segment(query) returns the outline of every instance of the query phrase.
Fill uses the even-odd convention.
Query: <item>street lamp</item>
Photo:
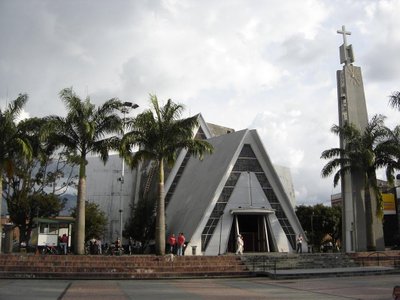
[[[250,207],[252,207],[252,194],[251,179],[251,175],[250,171],[247,171],[248,177],[248,183],[249,189],[248,191],[249,193]]]
[[[396,180],[394,189],[395,203],[396,212],[397,220],[397,232],[399,235],[400,231],[400,206],[399,202],[400,196],[398,192],[398,188],[400,188],[400,174],[397,174],[396,176]]]
[[[314,229],[313,225],[314,211],[312,211],[311,218],[311,252],[313,252],[314,242]]]
[[[118,179],[121,183],[120,188],[120,207],[119,211],[120,217],[120,228],[119,235],[121,243],[122,245],[122,241],[123,221],[123,189],[125,168],[124,157],[122,157],[121,173],[121,177]],[[139,105],[131,102],[124,102],[121,111],[123,114],[123,123],[122,125],[123,135],[125,135],[126,118],[126,114],[129,112],[129,108],[135,109],[139,107]]]
[[[220,229],[219,244],[219,248],[218,255],[221,255],[221,244],[222,232],[222,228],[223,216],[224,212],[222,209],[219,213],[220,221]]]

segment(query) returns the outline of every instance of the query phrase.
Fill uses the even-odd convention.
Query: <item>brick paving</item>
[[[63,300],[86,299],[93,299],[100,300],[104,299],[111,300],[123,300],[130,299],[124,292],[120,287],[117,282],[101,281],[77,281],[70,284],[63,294],[59,298]]]
[[[172,280],[72,280],[0,279],[0,299],[15,300],[29,300],[38,299],[43,300],[52,299],[61,300],[80,299],[99,300],[142,299],[146,300],[189,299],[193,300],[202,299],[274,299],[278,300],[289,299],[300,299],[304,300],[325,299],[329,300],[348,299],[379,300],[392,299],[393,286],[400,284],[400,277],[396,275],[381,275],[377,276],[368,276],[321,278],[286,280],[273,280],[266,278],[244,278]]]

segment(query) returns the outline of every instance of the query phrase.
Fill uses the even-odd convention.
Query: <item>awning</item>
[[[238,207],[240,208],[231,209],[230,212],[233,215],[261,215],[274,214],[275,212],[275,210],[262,207],[261,208],[249,207]]]
[[[35,223],[40,223],[57,224],[68,224],[75,223],[75,219],[74,219],[71,217],[66,217],[64,218],[34,218],[33,221]]]

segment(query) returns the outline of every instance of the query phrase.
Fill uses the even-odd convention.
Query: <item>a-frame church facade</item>
[[[235,252],[236,235],[240,233],[245,241],[244,252],[293,252],[296,248],[296,235],[305,234],[295,214],[293,207],[283,186],[256,131],[247,129],[236,132],[227,128],[207,124],[199,114],[199,127],[196,131],[196,138],[206,139],[214,148],[214,152],[201,160],[187,155],[185,150],[181,151],[174,166],[168,171],[165,182],[166,199],[166,225],[167,235],[183,232],[188,242],[186,255],[214,255]],[[118,184],[114,182],[116,188],[101,199],[95,195],[105,194],[100,191],[106,189],[108,179],[101,172],[99,163],[88,161],[88,200],[98,203],[102,209],[106,210],[109,217],[118,212],[129,211],[129,204],[150,192],[155,192],[157,181],[152,179],[153,167],[149,164],[143,164],[138,168],[127,172],[124,185],[120,186],[120,197],[118,197]],[[116,198],[114,204],[117,208],[112,211],[110,202],[103,203],[108,194]],[[109,226],[110,238],[117,230],[117,224]],[[118,174],[118,170],[107,172],[107,164],[103,170],[108,174]],[[303,251],[307,250],[307,242],[303,241]],[[119,204],[124,203],[122,209],[117,209]],[[96,170],[94,177],[89,175]],[[90,188],[93,182],[94,189]],[[128,218],[125,213],[124,219]]]

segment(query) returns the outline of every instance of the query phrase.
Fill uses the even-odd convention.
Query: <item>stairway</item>
[[[258,276],[267,276],[274,279],[289,279],[298,278],[327,277],[332,276],[336,277],[347,276],[372,275],[389,274],[398,274],[400,269],[392,267],[376,265],[363,266],[350,255],[343,253],[305,253],[301,254],[289,253],[269,253],[261,255],[246,255],[241,258],[251,272]]]
[[[359,265],[348,255],[341,253],[306,253],[302,254],[288,253],[267,253],[269,254],[255,255],[247,255],[242,257],[243,261],[251,271],[255,272],[271,270],[290,269],[319,269],[330,268],[353,267],[358,267]]]
[[[400,250],[388,250],[386,251],[377,251],[365,252],[361,252],[349,253],[350,257],[360,265],[365,266],[388,266],[398,268],[400,268]]]
[[[76,279],[150,279],[173,278],[198,278],[221,277],[238,277],[251,276],[245,265],[238,257],[232,256],[174,256],[172,260],[170,255],[162,256],[145,255],[125,256],[113,256],[91,255],[82,256],[74,255],[42,255],[20,254],[2,254],[0,257],[0,278],[31,278]]]

